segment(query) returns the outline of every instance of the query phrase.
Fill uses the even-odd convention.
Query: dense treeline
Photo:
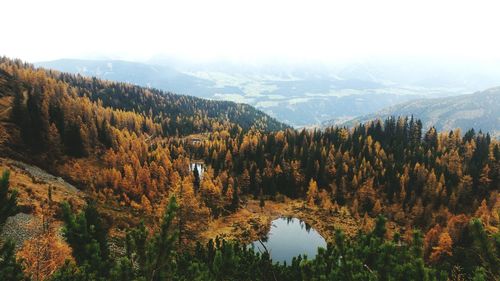
[[[433,128],[424,132],[420,121],[412,118],[400,117],[359,125],[351,130],[335,127],[324,130],[292,130],[250,107],[229,103],[209,101],[166,93],[121,83],[114,83],[35,68],[3,57],[0,61],[0,97],[12,97],[11,122],[15,125],[6,129],[12,138],[6,149],[14,155],[21,155],[73,181],[98,201],[130,208],[160,219],[171,195],[177,197],[178,241],[192,244],[211,218],[234,212],[248,197],[279,199],[284,195],[305,200],[310,206],[327,210],[334,216],[339,206],[347,206],[354,217],[375,217],[383,215],[406,231],[397,240],[389,242],[383,239],[373,242],[373,236],[361,234],[352,243],[352,247],[366,247],[365,243],[379,243],[378,247],[410,247],[394,257],[405,260],[411,251],[412,234],[416,228],[423,230],[422,257],[428,265],[440,268],[428,277],[440,278],[441,270],[449,275],[457,265],[470,278],[480,265],[489,277],[499,273],[493,270],[498,263],[498,238],[500,198],[500,144],[486,133],[471,131],[438,132]],[[331,261],[316,265],[311,274],[322,272],[328,276],[332,270]],[[193,160],[205,162],[204,172],[190,168]],[[283,270],[303,274],[303,266],[293,269],[277,267],[272,272]],[[481,245],[481,251],[469,252],[477,244]],[[476,260],[478,253],[487,253],[481,261]],[[81,221],[76,217],[71,218],[68,211],[67,221]],[[480,218],[481,223],[470,223],[472,218]],[[205,261],[205,266],[211,267],[212,261]],[[110,259],[103,251],[103,260]],[[83,263],[75,256],[80,267]],[[332,248],[327,253],[338,251]]]
[[[63,269],[56,275],[55,280],[76,280],[73,278],[86,278],[124,280],[197,280],[312,280],[319,278],[350,280],[386,280],[390,278],[413,280],[437,280],[436,272],[425,267],[422,258],[422,238],[417,234],[412,248],[405,246],[397,247],[396,242],[384,241],[384,220],[380,219],[378,224],[371,234],[361,235],[353,242],[346,242],[341,232],[337,234],[335,246],[331,245],[326,250],[321,250],[317,259],[312,261],[298,256],[289,267],[271,263],[268,253],[259,254],[243,246],[218,240],[210,242],[206,245],[198,244],[194,253],[185,252],[178,254],[175,251],[177,236],[175,214],[178,208],[175,199],[171,199],[162,223],[156,233],[150,236],[143,225],[129,232],[126,239],[127,243],[126,256],[119,259],[111,270],[113,264],[106,256],[105,241],[101,231],[80,235],[78,240],[71,239],[74,233],[81,233],[85,229],[102,229],[98,221],[90,222],[84,218],[94,217],[95,209],[90,205],[79,216],[83,219],[78,220],[69,211],[68,207],[64,207],[66,225],[65,232],[74,250],[77,266],[71,270]],[[394,255],[395,259],[382,262],[376,258],[382,258],[388,253]],[[84,251],[95,247],[99,250],[91,252]],[[95,252],[104,254],[96,257]]]
[[[286,128],[285,125],[248,105],[222,101],[214,101],[164,92],[154,89],[145,88],[123,83],[117,83],[54,71],[35,68],[18,60],[12,60],[2,57],[0,61],[2,72],[2,85],[12,83],[15,92],[23,92],[18,98],[16,106],[22,107],[23,102],[28,112],[39,109],[31,115],[31,126],[36,127],[38,119],[50,118],[49,122],[54,123],[62,135],[65,128],[62,123],[68,116],[68,99],[75,99],[84,103],[79,109],[84,112],[97,105],[123,112],[132,112],[141,118],[135,120],[131,117],[127,118],[127,128],[137,133],[144,131],[164,136],[184,135],[215,130],[220,126],[227,126],[237,131],[236,124],[243,129],[255,128],[261,130],[277,130]],[[115,112],[103,118],[114,126],[116,121],[119,126],[124,126],[123,120],[115,120],[119,114]],[[83,122],[96,121],[95,127],[102,130],[99,120],[85,120],[85,116],[81,116]],[[13,75],[13,79],[9,79],[9,75]],[[40,131],[48,128],[39,128]],[[15,117],[24,116],[20,114]],[[83,124],[72,124],[76,126]]]
[[[143,224],[128,233],[126,239],[126,253],[120,257],[110,258],[106,242],[106,232],[94,207],[90,204],[78,215],[73,214],[67,204],[63,206],[65,221],[64,233],[73,249],[75,262],[68,261],[59,271],[54,274],[51,280],[235,280],[417,280],[462,280],[466,275],[460,271],[448,276],[447,267],[442,265],[435,267],[425,265],[423,240],[421,232],[414,232],[411,241],[402,242],[398,233],[390,240],[386,239],[385,218],[379,217],[373,230],[366,234],[360,233],[351,240],[347,240],[341,231],[337,231],[334,244],[329,244],[326,249],[319,249],[318,255],[313,259],[303,256],[294,257],[290,265],[273,263],[267,252],[259,253],[248,247],[218,239],[210,241],[205,245],[198,243],[195,252],[178,251],[178,219],[176,215],[178,208],[175,198],[171,197],[160,227],[151,235]],[[472,246],[474,258],[489,260],[493,251],[480,246],[499,246],[498,241],[490,240],[479,220],[474,220],[468,225],[467,230],[476,246]],[[498,275],[497,258],[489,263],[472,263],[471,277],[475,280],[486,280]]]
[[[152,233],[142,224],[128,232],[125,241],[125,253],[121,256],[111,256],[108,241],[108,230],[94,204],[90,203],[78,215],[73,212],[69,204],[65,203],[61,207],[65,224],[63,234],[72,248],[74,260],[66,258],[66,263],[50,276],[49,280],[217,280],[448,280],[462,280],[468,275],[459,270],[449,275],[447,270],[448,262],[438,266],[426,266],[424,262],[424,249],[422,235],[419,231],[414,232],[411,240],[403,242],[397,232],[391,240],[386,239],[385,218],[379,217],[372,231],[366,234],[360,232],[357,236],[347,241],[341,231],[337,231],[334,244],[329,244],[326,249],[319,249],[318,255],[313,259],[303,256],[294,257],[290,265],[273,263],[267,252],[259,253],[248,247],[218,239],[210,241],[205,245],[198,243],[194,252],[179,249],[178,239],[180,218],[178,214],[179,207],[174,196],[169,201],[160,226]],[[472,220],[465,229],[466,235],[470,235],[472,256],[470,277],[474,280],[483,280],[494,279],[498,272],[498,256],[495,257],[495,247],[498,251],[500,233],[496,233],[496,240],[489,238],[480,220]],[[12,242],[7,242],[0,249],[0,277],[4,280],[39,280],[40,274],[24,276],[22,271],[23,266],[15,260]],[[6,217],[16,211],[15,193],[8,192],[8,173],[6,171],[0,181],[0,199],[7,207],[0,209],[0,217]],[[440,242],[441,255],[445,255],[451,246]],[[37,267],[36,273],[43,269]]]
[[[333,200],[342,205],[348,202],[356,213],[372,213],[376,215],[384,210],[393,218],[402,222],[408,219],[404,214],[411,214],[412,225],[426,226],[433,222],[433,213],[474,213],[484,199],[491,209],[497,203],[500,180],[500,144],[481,132],[477,134],[472,129],[461,136],[460,130],[438,134],[432,127],[422,138],[422,126],[419,120],[403,118],[390,118],[383,123],[377,122],[358,126],[351,131],[341,128],[330,128],[323,131],[289,130],[266,134],[252,132],[241,134],[236,138],[222,138],[214,135],[210,141],[191,149],[192,154],[203,159],[213,167],[216,174],[228,172],[239,176],[240,190],[257,195],[262,190],[267,194],[274,196],[279,193],[292,197],[304,197],[311,179],[321,190],[326,190]],[[316,203],[320,201],[319,193],[311,195]]]

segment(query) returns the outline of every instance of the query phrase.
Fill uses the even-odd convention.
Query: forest
[[[35,255],[26,244],[16,256],[12,242],[4,242],[0,250],[0,280],[347,280],[500,280],[500,143],[486,132],[466,131],[437,132],[433,127],[425,131],[421,121],[410,116],[393,117],[357,125],[353,128],[333,127],[325,129],[292,129],[250,106],[188,97],[123,83],[117,83],[36,68],[20,61],[0,58],[0,98],[6,106],[0,129],[0,155],[37,165],[73,183],[88,196],[86,206],[80,210],[70,203],[55,204],[48,198],[43,210],[54,220],[62,221],[65,245],[50,243],[58,231],[50,219],[44,226],[44,238],[37,241],[48,254],[45,267],[34,266],[41,262],[25,262]],[[316,257],[297,256],[289,265],[273,262],[267,253],[254,252],[243,243],[216,238],[201,242],[200,230],[207,228],[209,221],[235,213],[252,200],[280,201],[284,198],[299,200],[307,207],[325,211],[325,216],[334,216],[345,209],[354,219],[373,222],[351,237],[337,229],[325,249],[320,249]],[[16,213],[16,194],[9,186],[9,173],[3,173],[0,189],[0,226],[10,216]],[[101,213],[104,205],[117,207],[136,219],[122,219]],[[120,251],[110,249],[109,241],[118,239],[123,246]],[[190,168],[193,161],[204,163],[204,172]],[[396,226],[394,231],[386,231],[388,222]],[[115,235],[117,228],[123,229],[124,235]]]

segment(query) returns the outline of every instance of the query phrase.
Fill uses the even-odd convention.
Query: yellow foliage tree
[[[319,194],[319,199],[321,207],[325,210],[331,210],[333,206],[332,202],[330,198],[330,195],[326,190],[322,189]]]
[[[380,201],[381,200],[377,199],[373,207],[372,212],[374,216],[376,216],[380,214],[381,214],[382,210],[382,206]]]
[[[317,182],[313,179],[311,179],[309,183],[307,194],[307,204],[310,206],[315,206],[318,198],[318,189]]]
[[[50,229],[26,241],[25,242],[17,255],[24,261],[25,271],[26,275],[31,276],[32,280],[46,280],[56,271],[60,268],[71,255],[71,248],[57,236],[54,230],[50,228]]]
[[[196,234],[207,227],[210,220],[210,213],[208,209],[196,196],[194,192],[193,180],[192,177],[186,177],[178,186],[175,191],[175,195],[177,199],[179,207],[178,213],[179,225],[179,238],[181,242],[193,241],[197,239]]]
[[[435,247],[433,247],[433,249],[429,259],[431,262],[436,263],[448,256],[452,256],[452,248],[453,242],[451,237],[449,233],[447,232],[442,232],[439,237],[438,245]]]

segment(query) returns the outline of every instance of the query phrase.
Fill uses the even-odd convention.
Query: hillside
[[[287,124],[297,127],[316,125],[335,117],[350,118],[374,112],[391,105],[424,97],[422,90],[416,87],[404,88],[392,82],[385,86],[381,77],[375,78],[367,69],[359,70],[351,69],[345,71],[330,69],[316,69],[310,66],[296,66],[282,65],[259,68],[255,67],[220,63],[195,65],[178,62],[155,60],[150,63],[143,63],[114,60],[95,60],[61,59],[53,61],[40,62],[35,65],[65,72],[114,81],[128,82],[141,86],[149,87],[216,100],[226,100],[249,104]]]
[[[187,134],[195,132],[203,132],[211,128],[192,128],[193,122],[186,119],[198,119],[206,117],[217,122],[229,122],[246,130],[252,127],[265,130],[277,130],[287,128],[285,125],[248,105],[222,101],[214,101],[183,95],[179,95],[151,88],[140,87],[135,85],[83,77],[79,75],[72,75],[67,73],[47,70],[46,75],[66,83],[71,87],[79,88],[79,95],[86,96],[92,101],[100,100],[104,106],[128,111],[129,110],[145,114],[162,114],[170,120],[180,117],[186,126],[179,126],[180,134]],[[148,76],[147,71],[140,70],[133,72],[135,77],[138,72]],[[3,57],[2,64],[9,64],[7,59]],[[179,76],[173,75],[176,81],[182,80]],[[169,134],[176,133],[169,128]],[[121,81],[130,81],[124,77]],[[19,64],[22,62],[13,62]]]
[[[391,107],[387,108],[376,113],[363,116],[340,124],[343,125],[351,126],[357,123],[362,123],[376,119],[385,119],[391,116],[413,116],[423,121],[423,128],[429,128],[433,126],[440,131],[449,131],[459,127],[464,132],[473,128],[477,131],[489,132],[493,137],[500,137],[500,97],[500,86],[472,94],[441,98],[417,100],[404,103]],[[333,122],[325,122],[324,125],[327,126]]]
[[[127,82],[142,86],[216,100],[225,100],[249,104],[287,124],[296,127],[317,126],[328,120],[336,120],[337,123],[373,113],[400,104],[421,99],[460,95],[495,86],[498,81],[498,68],[493,60],[482,65],[445,61],[400,59],[386,61],[374,58],[370,60],[335,65],[278,63],[260,66],[225,62],[193,63],[170,59],[154,58],[144,63],[116,60],[105,60],[63,59],[36,63],[35,65],[65,72],[114,81]]]
[[[43,219],[43,210],[49,197],[49,192],[53,204],[59,204],[65,201],[70,202],[78,209],[82,208],[85,202],[84,198],[85,194],[59,177],[54,176],[39,168],[22,162],[4,158],[0,158],[0,171],[10,170],[10,185],[14,187],[18,193],[18,206],[21,211],[21,215],[11,217],[6,223],[2,232],[0,228],[0,241],[5,240],[7,238],[13,238],[18,246],[20,247],[24,241],[36,236],[40,231],[40,223]]]
[[[155,65],[117,60],[89,60],[67,59],[61,59],[59,60],[35,63],[36,66],[57,70],[62,72],[79,74],[88,77],[96,77],[102,79],[118,82],[126,82],[141,86],[154,88],[168,91],[180,94],[207,98],[211,97],[210,89],[216,85],[213,82],[190,75],[181,72],[169,67],[161,65]]]

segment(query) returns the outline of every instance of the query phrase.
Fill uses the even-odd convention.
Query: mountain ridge
[[[325,67],[318,68],[306,65],[267,65],[262,67],[243,65],[228,65],[224,64],[204,65],[167,61],[134,62],[118,60],[89,60],[63,59],[54,61],[40,62],[35,65],[83,75],[117,81],[124,81],[141,86],[152,87],[172,92],[217,100],[225,100],[249,104],[282,122],[298,127],[318,126],[322,121],[334,118],[350,118],[374,112],[387,106],[422,97],[422,89],[390,83],[381,77],[375,77],[371,70],[362,65],[342,70]]]
[[[500,87],[494,87],[485,90],[463,95],[428,99],[421,99],[410,101],[386,108],[375,113],[362,116],[346,121],[336,122],[333,120],[322,123],[324,127],[334,125],[351,127],[358,123],[363,123],[378,119],[384,119],[391,116],[412,116],[422,120],[424,128],[429,128],[433,126],[438,130],[451,130],[459,127],[463,132],[472,128],[478,131],[488,132],[495,137],[500,137],[500,113],[495,109],[500,108]]]

